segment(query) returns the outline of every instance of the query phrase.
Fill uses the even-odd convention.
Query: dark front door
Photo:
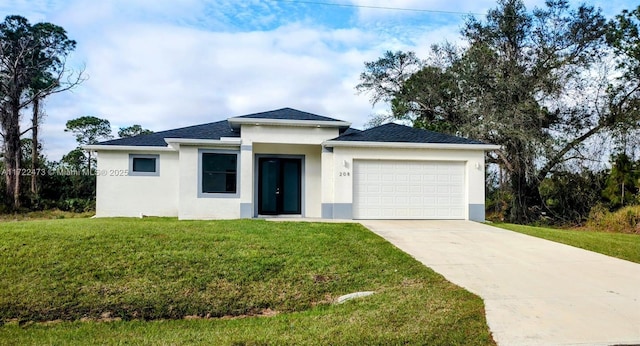
[[[258,213],[262,215],[301,214],[301,159],[283,158],[259,158]]]

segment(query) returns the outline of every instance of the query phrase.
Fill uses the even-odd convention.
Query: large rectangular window
[[[129,157],[129,175],[136,176],[159,176],[159,155],[130,154]]]
[[[200,193],[205,194],[236,194],[238,190],[237,188],[238,176],[238,153],[211,152],[203,151],[200,158]]]

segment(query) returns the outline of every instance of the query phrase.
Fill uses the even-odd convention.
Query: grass
[[[16,213],[0,214],[0,221],[24,221],[35,220],[58,219],[83,218],[88,218],[93,216],[96,212],[85,212],[79,213],[66,211],[62,211],[58,209],[49,209],[51,210],[36,211],[32,211],[21,213]]]
[[[88,341],[98,344],[210,344],[233,345],[328,344],[376,344],[493,345],[484,314],[484,307],[480,298],[448,282],[442,277],[357,224],[275,223],[256,220],[230,221],[178,221],[174,219],[78,219],[0,223],[0,326],[0,344],[73,344]],[[339,295],[372,289],[377,294],[338,305],[332,303]]]
[[[517,232],[562,243],[630,261],[640,263],[640,235],[634,234],[627,234],[581,230],[570,230],[528,226],[512,224],[497,223],[492,225]]]

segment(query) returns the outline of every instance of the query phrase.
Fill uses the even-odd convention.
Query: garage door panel
[[[452,194],[457,195],[462,195],[464,192],[463,186],[459,185],[455,185],[451,187],[451,190]]]
[[[399,193],[408,193],[409,191],[409,187],[406,185],[397,185],[395,188],[395,189],[392,187],[392,190],[394,190]]]
[[[413,182],[420,182],[422,181],[422,177],[421,175],[416,173],[412,173],[410,177],[410,181]]]
[[[383,185],[385,186],[381,186],[381,191],[384,193],[391,193],[395,192],[394,186],[393,186]]]
[[[365,219],[465,219],[465,187],[464,162],[410,161],[376,161],[354,160],[354,182],[353,201],[354,218]]]

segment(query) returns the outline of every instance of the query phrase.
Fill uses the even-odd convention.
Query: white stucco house
[[[100,217],[131,216],[173,216],[182,219],[225,219],[265,217],[282,215],[332,219],[463,219],[483,221],[485,208],[485,151],[499,148],[476,141],[395,124],[387,124],[362,131],[351,128],[348,122],[287,108],[235,117],[227,120],[103,142],[85,147],[96,152],[98,163],[96,215]]]

